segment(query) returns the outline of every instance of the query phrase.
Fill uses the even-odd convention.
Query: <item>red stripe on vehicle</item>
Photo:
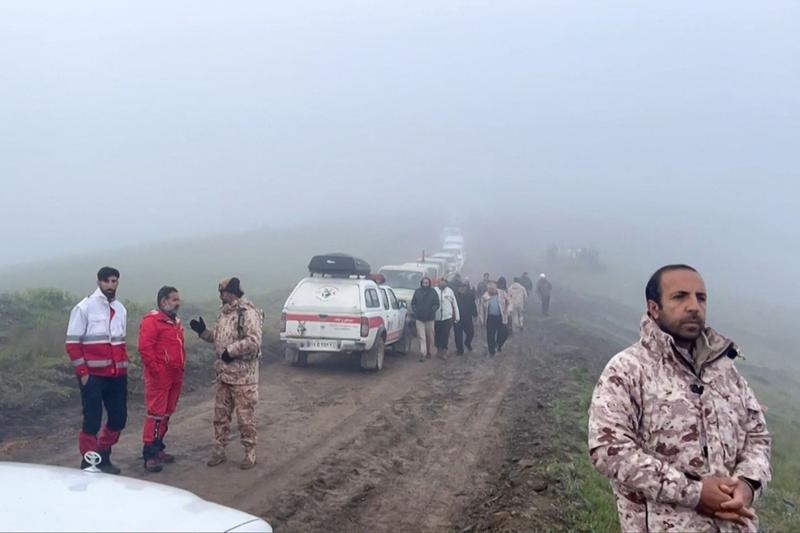
[[[332,316],[320,317],[319,315],[309,314],[286,314],[286,320],[289,321],[321,322],[326,323],[353,324],[360,324],[361,317],[347,316]]]
[[[370,317],[369,320],[369,325],[370,329],[381,326],[385,323],[384,322],[382,317]]]

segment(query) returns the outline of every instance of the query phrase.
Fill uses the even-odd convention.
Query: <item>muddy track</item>
[[[564,391],[559,385],[577,368],[594,368],[591,335],[582,336],[560,319],[542,319],[531,315],[529,329],[512,337],[502,354],[492,359],[480,352],[419,363],[414,354],[389,356],[381,373],[362,372],[353,358],[314,356],[307,368],[291,367],[270,356],[262,367],[260,392],[258,466],[244,473],[237,468],[242,452],[235,438],[229,445],[229,462],[212,469],[204,465],[211,448],[211,391],[203,386],[183,397],[166,441],[179,460],[160,474],[144,474],[140,461],[141,408],[132,405],[128,427],[114,453],[115,461],[130,475],[189,489],[205,498],[262,516],[280,531],[443,531],[497,528],[492,516],[522,499],[531,517],[516,516],[517,525],[544,528],[560,527],[552,481],[512,475],[519,461],[547,462],[560,453],[549,437],[554,430],[551,407]],[[5,459],[74,466],[77,413],[68,413],[62,427],[52,429],[49,437],[0,442]]]

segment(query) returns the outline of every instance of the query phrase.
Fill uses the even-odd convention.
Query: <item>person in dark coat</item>
[[[476,296],[474,291],[467,282],[463,282],[458,287],[456,293],[456,298],[460,316],[460,321],[454,324],[454,329],[455,341],[458,355],[463,355],[465,346],[468,351],[473,352],[472,341],[474,337],[474,320],[478,315],[478,311],[476,303]]]
[[[412,298],[411,305],[411,309],[416,322],[417,335],[420,343],[420,363],[426,358],[430,358],[433,349],[435,317],[436,313],[440,306],[439,298],[435,290],[429,277],[424,277],[420,283],[420,287],[415,292]]]
[[[542,312],[546,317],[549,312],[550,299],[552,290],[552,285],[543,272],[537,281],[536,288],[538,294],[541,301],[541,306]]]
[[[534,286],[532,280],[529,276],[528,272],[524,272],[519,279],[519,283],[524,286],[527,291],[529,295],[533,292]]]

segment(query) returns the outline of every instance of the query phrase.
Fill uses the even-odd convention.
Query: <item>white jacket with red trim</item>
[[[82,376],[87,374],[108,377],[127,375],[128,359],[125,342],[127,313],[124,305],[115,299],[111,303],[99,289],[78,303],[71,312],[66,335],[66,349],[77,376]]]

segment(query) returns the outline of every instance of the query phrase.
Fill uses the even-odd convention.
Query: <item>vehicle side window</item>
[[[384,309],[388,310],[390,307],[389,302],[386,291],[386,290],[382,288],[380,289],[381,293],[381,298],[383,305]]]
[[[390,289],[388,292],[390,299],[392,309],[398,309],[400,308],[399,303],[396,296],[394,292]]]
[[[379,297],[376,289],[368,288],[365,292],[366,308],[376,308],[380,307]]]

